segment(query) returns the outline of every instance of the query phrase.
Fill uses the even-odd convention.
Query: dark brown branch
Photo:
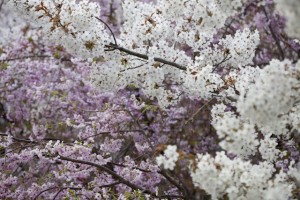
[[[132,169],[136,169],[143,172],[148,173],[155,173],[153,171],[142,169],[138,167],[131,167],[126,165],[113,162],[108,162],[108,164],[110,164],[120,167],[127,167]]]
[[[38,143],[38,142],[25,139],[17,138],[12,136],[12,139],[18,142],[33,143]],[[4,134],[0,134],[0,136],[4,136],[7,137],[10,135]]]
[[[59,159],[61,160],[88,165],[93,166],[109,174],[114,178],[116,179],[121,183],[126,185],[131,188],[135,190],[139,190],[143,193],[145,194],[149,194],[154,197],[161,198],[173,199],[174,198],[184,199],[184,197],[179,195],[164,195],[158,196],[154,193],[146,189],[144,189],[133,183],[125,179],[113,171],[106,167],[92,162],[75,159],[66,157],[59,155]]]
[[[106,50],[116,50],[116,49],[120,51],[128,54],[134,56],[147,60],[150,58],[147,55],[135,52],[125,48],[117,46],[112,43],[111,43],[108,45],[105,46],[109,49]],[[182,70],[186,71],[187,69],[186,67],[178,64],[174,62],[168,61],[164,59],[155,57],[154,60],[154,61],[169,65],[179,69]]]
[[[59,188],[55,186],[55,187],[44,189],[46,190],[43,190],[36,195],[33,199],[33,200],[37,200],[38,198],[41,194],[50,190],[58,189]]]
[[[116,185],[121,184],[121,182],[117,181],[119,182],[116,182],[104,185],[99,186],[99,188],[112,187]]]
[[[113,171],[106,167],[92,162],[75,159],[66,157],[59,155],[59,159],[62,160],[69,161],[71,162],[83,164],[93,166],[109,174],[114,178],[120,181],[120,183],[122,183],[135,190],[139,190],[147,194],[154,195],[156,195],[152,193],[152,192],[139,187],[139,186],[136,185],[125,179]]]
[[[185,192],[185,196],[189,193],[185,188],[178,183],[170,176],[164,171],[158,171],[157,173],[161,174],[163,176],[172,184],[179,189],[179,191],[183,192],[184,194]],[[112,162],[108,162],[108,164],[110,164],[121,167],[127,167],[129,168],[138,170],[142,172],[149,173],[155,173],[152,171],[148,170],[137,167],[133,167],[127,166],[126,165]]]
[[[114,40],[114,45],[113,43],[109,43],[111,44],[104,46],[107,47],[106,51],[113,51],[117,49],[120,51],[127,53],[127,54],[135,56],[143,59],[148,60],[149,58],[147,55],[138,53],[122,47],[119,47],[116,40],[115,36],[113,32],[109,26],[109,25],[99,18],[98,17],[94,17],[100,21],[108,28],[112,35]],[[174,62],[168,61],[164,59],[160,58],[154,58],[154,61],[169,65],[177,68],[181,70],[186,70],[188,69],[184,66],[178,64]]]
[[[63,188],[59,190],[54,197],[53,200],[57,199],[56,198],[60,193],[61,192],[65,189]]]
[[[110,45],[105,46],[109,48],[112,50],[113,50],[117,49],[130,55],[131,55],[144,59],[148,60],[148,56],[144,54],[142,54],[126,49],[122,47],[117,46],[112,43],[110,43]]]
[[[18,60],[21,60],[29,58],[49,58],[52,56],[44,55],[28,55],[30,56],[26,56],[20,57],[12,58],[1,60],[0,61],[1,62],[6,62]]]

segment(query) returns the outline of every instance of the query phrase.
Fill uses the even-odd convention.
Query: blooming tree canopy
[[[0,199],[140,199],[160,199],[265,200],[300,199],[300,31],[298,21],[300,17],[300,0],[290,0],[139,0],[0,0]]]

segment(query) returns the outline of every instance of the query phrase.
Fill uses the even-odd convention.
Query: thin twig
[[[105,23],[105,25],[110,31],[112,35],[114,40],[115,46],[118,46],[115,36],[113,32],[106,22],[105,22],[99,18],[98,17],[94,17],[103,23],[104,25]]]
[[[136,69],[143,66],[144,65],[149,63],[147,62],[145,63],[144,63],[140,65],[133,67],[132,67],[125,69],[124,69],[119,72],[122,72],[133,69]]]
[[[38,198],[41,194],[50,190],[58,189],[59,187],[56,186],[54,187],[43,190],[36,195],[33,199],[33,200],[37,200]]]
[[[185,123],[186,124],[191,121],[193,121],[195,116],[205,107],[214,99],[212,99],[207,102],[196,111]]]
[[[216,72],[215,71],[219,66],[220,65],[224,63],[233,57],[231,56],[227,56],[230,54],[227,54],[223,59],[223,60],[218,63],[213,65],[214,66],[214,70],[213,68],[212,72]]]

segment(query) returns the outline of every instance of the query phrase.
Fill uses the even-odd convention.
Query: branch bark
[[[107,51],[119,50],[120,51],[128,54],[134,56],[147,60],[149,59],[148,55],[135,52],[130,50],[116,45],[112,43],[109,44],[104,47],[108,48]],[[187,69],[186,67],[178,64],[174,62],[169,61],[161,58],[156,58],[155,56],[154,61],[169,65],[174,67],[178,69],[186,71]]]
[[[174,198],[179,199],[185,199],[184,196],[176,195],[161,195],[159,196],[152,192],[146,189],[144,189],[133,183],[125,179],[113,171],[106,167],[92,162],[86,161],[70,158],[63,156],[59,155],[59,159],[61,160],[68,161],[76,163],[84,164],[95,167],[109,174],[121,183],[126,185],[131,188],[135,190],[140,190],[142,193],[151,195],[152,196],[157,198],[161,198],[174,199]]]

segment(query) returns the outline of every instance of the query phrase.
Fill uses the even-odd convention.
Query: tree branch
[[[53,199],[53,200],[57,199],[56,198],[59,194],[61,192],[64,190],[68,189],[73,190],[81,190],[82,188],[66,187],[60,187],[62,188],[58,187],[56,188],[60,189],[56,194]]]
[[[52,56],[48,55],[30,55],[26,56],[13,58],[11,58],[0,60],[0,64],[2,62],[7,62],[11,61],[22,60],[30,58],[42,58],[40,59],[47,58],[53,58]],[[70,59],[64,58],[59,59],[62,61],[71,61]]]
[[[164,171],[162,169],[161,171],[157,171],[157,173],[161,174],[163,176],[172,184],[180,190],[178,191],[180,191],[185,194],[185,196],[189,195],[189,191],[188,191],[182,186],[178,183],[169,175]],[[127,166],[123,164],[113,163],[115,162],[109,162],[109,164],[110,164],[121,167],[127,167],[132,169],[136,169],[143,172],[148,173],[154,173],[153,171],[142,169],[138,167],[133,167]],[[182,197],[182,198],[186,199],[183,197]]]
[[[4,0],[2,0],[0,3],[0,12],[4,3]]]
[[[28,55],[30,56],[26,56],[20,57],[12,58],[1,60],[0,61],[1,62],[6,62],[10,61],[21,60],[31,58],[49,58],[52,56],[44,55]]]
[[[12,135],[11,134],[13,140],[19,142],[29,143],[33,143],[37,144],[40,142],[36,141],[32,141],[28,139],[19,138],[15,137]],[[51,141],[49,140],[56,141],[62,141],[66,144],[70,144],[70,142],[64,141],[60,139],[56,138],[45,138],[41,140],[46,141]],[[7,137],[11,135],[6,134],[4,134],[0,133],[0,137],[1,136]]]
[[[104,46],[108,48],[107,50],[110,51],[114,50],[118,50],[120,51],[128,54],[134,56],[147,60],[149,59],[148,55],[135,52],[125,48],[121,47],[118,46],[112,43],[109,43],[111,44]],[[186,71],[187,69],[186,67],[178,64],[174,62],[168,61],[164,59],[155,57],[154,60],[154,61],[169,65],[179,69],[182,70]]]
[[[120,130],[116,131],[105,131],[97,133],[93,135],[87,136],[84,138],[81,139],[84,140],[85,140],[89,138],[99,136],[97,135],[102,135],[114,133],[121,133],[136,132],[142,132],[142,130]]]
[[[150,191],[143,189],[127,180],[126,180],[122,177],[113,171],[106,167],[92,162],[75,159],[66,157],[59,155],[59,159],[61,160],[68,161],[76,163],[78,163],[93,166],[109,174],[114,178],[120,181],[120,183],[122,183],[135,190],[139,190],[146,194],[155,195]]]
[[[122,52],[124,52],[130,55],[131,55],[147,60],[150,58],[147,55],[138,53],[122,47],[118,46],[115,36],[112,30],[109,26],[109,25],[99,18],[98,17],[94,17],[100,21],[108,28],[112,35],[114,40],[114,45],[113,43],[109,43],[111,44],[104,46],[107,47],[106,51],[113,51],[117,49],[118,50]],[[178,64],[174,62],[168,61],[164,59],[160,58],[154,58],[154,61],[169,65],[177,68],[181,70],[182,70],[186,71],[187,69],[186,67]]]
[[[280,59],[281,60],[283,60],[285,57],[283,50],[280,44],[280,42],[276,35],[275,34],[273,29],[271,25],[271,24],[270,22],[268,26],[270,31],[270,32],[274,40],[279,51]],[[264,6],[263,5],[262,9],[268,21],[271,22],[266,10]]]
[[[216,72],[215,71],[219,66],[220,65],[224,63],[233,57],[231,56],[227,56],[230,54],[226,54],[226,56],[224,56],[224,57],[219,63],[215,64],[213,64],[214,68],[212,71],[212,72]]]
[[[151,195],[152,196],[158,198],[163,198],[172,199],[174,198],[181,199],[179,198],[184,199],[184,196],[176,195],[159,195],[159,196],[152,192],[146,189],[144,189],[133,183],[125,179],[113,171],[106,167],[92,162],[81,160],[70,158],[59,155],[59,159],[61,160],[88,165],[93,166],[109,174],[114,178],[116,179],[121,183],[126,185],[131,188],[135,190],[140,190],[142,193]]]
[[[55,195],[54,200],[59,193],[60,192],[66,189],[77,190],[79,190],[83,188],[68,187],[60,187],[56,186],[54,187],[48,188],[44,190],[43,190],[36,195],[33,199],[33,200],[37,200],[40,195],[45,192],[56,189],[60,189],[58,193]]]
[[[12,136],[12,139],[18,142],[33,143],[38,143],[38,142],[25,139],[17,138]],[[8,137],[10,135],[6,134],[0,134],[0,136]]]

